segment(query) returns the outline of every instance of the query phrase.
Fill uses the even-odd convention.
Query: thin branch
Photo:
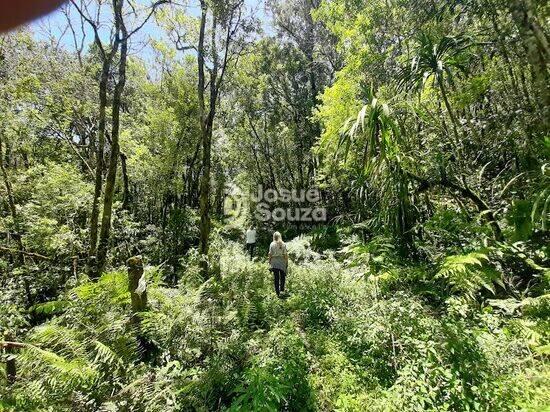
[[[92,176],[94,174],[92,169],[88,163],[75,146],[74,142],[67,136],[66,136],[60,131],[50,125],[48,125],[49,129],[59,137],[67,141],[69,144],[71,148],[84,164]],[[34,116],[36,118],[40,121],[46,123],[46,121],[35,112],[31,112]]]
[[[177,39],[175,39],[175,43],[174,41],[177,50],[180,51],[193,50],[197,51],[197,50],[196,46],[192,45],[184,45],[183,41],[182,43],[183,35],[182,37],[179,33],[175,32]]]
[[[94,32],[94,40],[99,49],[103,59],[107,58],[106,57],[106,53],[100,38],[97,23],[92,20],[78,5],[75,0],[71,0],[71,2],[75,7],[80,15],[92,28]]]
[[[64,135],[57,130],[53,129],[50,129],[59,136],[67,141],[72,149],[79,158],[84,164],[88,170],[91,176],[95,175],[91,167],[85,159],[80,153],[77,149],[72,141],[69,137]]]
[[[9,341],[0,341],[0,348],[23,348],[31,346],[31,345],[24,343]]]
[[[72,33],[73,41],[78,60],[79,62],[79,66],[81,67],[83,66],[82,61],[82,49],[78,45],[76,32],[74,29],[69,13],[67,8],[63,8],[63,13],[67,19],[68,27]]]
[[[159,0],[157,1],[151,5],[149,14],[148,15],[141,24],[127,34],[125,40],[129,39],[129,38],[143,27],[149,20],[156,10],[156,8],[163,4],[166,4],[170,2],[170,0]]]
[[[51,258],[37,253],[29,252],[17,249],[10,248],[2,246],[0,246],[0,251],[9,252],[9,253],[18,254],[22,254],[27,256],[36,258],[44,260],[51,260]]]

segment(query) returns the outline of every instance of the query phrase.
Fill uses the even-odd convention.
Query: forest
[[[550,412],[550,3],[537,0],[70,0],[37,21],[5,25],[10,6],[2,2],[0,32],[0,411],[359,411],[526,411]],[[272,259],[287,257],[286,269],[276,269]],[[286,276],[286,291],[279,293],[278,276]]]

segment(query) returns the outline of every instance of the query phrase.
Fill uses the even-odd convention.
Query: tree
[[[310,84],[303,80],[308,78],[311,67],[306,57],[295,45],[270,39],[258,42],[251,49],[251,53],[241,59],[238,71],[231,74],[228,90],[232,102],[223,109],[228,114],[226,122],[228,133],[235,151],[240,154],[234,161],[241,163],[247,171],[247,178],[252,186],[262,185],[264,189],[294,188],[299,189],[307,189],[314,181],[314,159],[311,150],[318,134],[319,124],[311,115],[315,104],[315,95],[311,91]],[[245,152],[249,156],[241,156]]]
[[[116,41],[120,43],[120,52],[118,68],[118,76],[113,95],[112,110],[111,149],[105,185],[101,226],[97,258],[97,272],[96,276],[102,272],[104,268],[107,255],[112,215],[113,199],[115,183],[120,152],[119,135],[120,137],[120,120],[121,98],[126,82],[126,72],[128,49],[128,31],[125,24],[122,12],[123,4],[123,0],[113,0],[115,23],[115,31]]]
[[[128,51],[128,44],[130,37],[136,33],[144,26],[154,13],[157,7],[167,2],[167,0],[158,0],[150,5],[143,21],[138,23],[134,29],[129,30],[126,26],[123,10],[124,0],[112,0],[112,13],[114,25],[110,35],[108,49],[104,46],[100,36],[98,19],[101,15],[101,3],[96,7],[98,8],[95,20],[90,16],[86,3],[81,3],[81,7],[73,0],[72,3],[86,22],[92,27],[94,34],[94,43],[99,50],[102,66],[99,89],[99,112],[95,186],[90,227],[90,249],[89,253],[92,258],[91,273],[92,277],[97,277],[103,270],[107,256],[112,214],[113,199],[120,149],[119,143],[121,99],[126,81],[126,70]],[[103,208],[98,250],[95,257],[98,240],[99,202],[102,190],[104,163],[104,153],[106,130],[107,85],[113,60],[120,46],[120,51],[118,65],[117,80],[113,94],[111,124],[111,148],[103,199]],[[131,4],[133,14],[137,14],[135,5]]]
[[[89,251],[91,271],[92,276],[98,276],[99,272],[99,268],[97,262],[97,250],[99,227],[100,199],[103,189],[104,157],[106,136],[107,118],[107,90],[109,77],[111,73],[112,62],[118,50],[120,44],[118,33],[115,36],[111,35],[108,47],[103,45],[99,32],[100,21],[92,19],[89,15],[85,13],[84,7],[86,3],[82,2],[80,6],[73,0],[72,3],[78,11],[83,19],[92,27],[94,34],[94,44],[99,52],[101,64],[101,68],[99,84],[99,103],[98,114],[97,137],[94,141],[96,149],[94,194],[90,224],[90,238]]]
[[[412,247],[414,218],[409,195],[409,176],[403,169],[401,162],[404,155],[401,133],[399,126],[394,119],[387,103],[381,103],[372,90],[365,93],[368,100],[355,117],[349,119],[343,127],[339,145],[345,157],[349,156],[352,146],[355,153],[354,161],[359,169],[359,174],[361,181],[368,180],[370,186],[378,188],[379,194],[379,199],[384,214],[383,225],[389,227],[398,240],[402,255],[409,253]]]
[[[218,103],[223,85],[226,72],[231,65],[235,64],[246,46],[246,35],[252,31],[252,20],[245,17],[245,1],[237,0],[229,2],[209,2],[205,0],[200,0],[201,15],[198,24],[198,37],[195,44],[192,38],[192,31],[183,15],[176,12],[172,17],[167,19],[167,28],[179,51],[195,50],[197,55],[197,63],[198,77],[197,81],[198,111],[201,133],[201,170],[199,205],[200,213],[200,228],[199,251],[203,258],[203,275],[207,277],[208,269],[208,261],[209,239],[211,227],[211,206],[210,202],[211,192],[211,174],[212,140]]]
[[[453,70],[457,69],[464,73],[467,69],[469,57],[465,52],[470,46],[470,40],[465,36],[461,36],[453,37],[445,36],[435,42],[431,36],[425,33],[421,33],[418,40],[418,47],[415,51],[415,55],[411,61],[409,67],[405,68],[403,75],[403,85],[412,85],[418,90],[422,90],[432,77],[439,89],[448,114],[451,120],[455,142],[455,146],[459,144],[458,121],[449,101],[446,82],[453,84],[454,75]]]

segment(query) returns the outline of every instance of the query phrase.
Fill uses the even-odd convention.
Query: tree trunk
[[[449,180],[448,178],[444,177],[436,181],[431,181],[415,175],[409,172],[405,174],[412,179],[420,183],[419,191],[423,191],[435,186],[438,186],[456,191],[464,197],[472,201],[476,206],[479,212],[484,214],[486,220],[491,228],[495,240],[500,241],[504,241],[505,239],[501,229],[492,211],[487,204],[487,203],[482,200],[480,196],[475,193],[465,185],[461,186]]]
[[[7,344],[6,346],[6,351],[8,358],[6,362],[6,377],[8,385],[12,385],[15,383],[17,375],[16,361],[14,355],[16,348],[12,345]],[[8,341],[14,340],[12,336],[8,334],[5,338]]]
[[[200,190],[199,205],[201,221],[200,228],[199,251],[201,255],[201,270],[204,277],[208,277],[208,261],[207,257],[209,248],[210,223],[211,161],[211,153],[214,118],[215,118],[217,101],[228,59],[229,45],[236,28],[232,29],[231,18],[222,27],[228,28],[224,46],[225,54],[220,65],[216,40],[218,24],[215,10],[212,14],[211,43],[208,48],[212,55],[212,66],[210,70],[209,85],[210,89],[208,111],[205,102],[205,38],[208,4],[206,0],[201,0],[201,15],[198,45],[197,49],[198,71],[198,93],[202,148],[202,172],[200,180]]]
[[[122,10],[123,0],[119,0],[115,2],[115,16],[117,27],[117,36],[122,35],[120,50],[120,54],[118,74],[118,80],[115,87],[113,99],[112,114],[112,137],[110,157],[105,187],[100,237],[98,251],[97,266],[97,270],[94,275],[97,276],[103,271],[105,265],[109,241],[112,213],[112,209],[116,179],[118,160],[120,153],[119,141],[120,129],[120,117],[121,97],[125,86],[128,43],[127,32],[123,21]]]
[[[122,208],[125,210],[129,210],[129,206],[131,201],[131,197],[129,185],[129,181],[127,169],[127,162],[126,164],[127,157],[124,153],[120,153],[121,168],[123,180],[123,197]]]
[[[142,291],[138,291],[139,281],[144,273],[142,260],[141,256],[130,257],[127,261],[128,275],[128,291],[130,292],[131,298],[132,313],[134,314],[146,310],[147,306],[147,293],[146,289]]]
[[[99,207],[103,184],[104,156],[106,128],[107,88],[111,65],[113,57],[118,48],[118,43],[116,40],[113,49],[109,53],[103,55],[103,61],[99,86],[99,111],[98,132],[96,146],[96,166],[94,186],[94,192],[90,224],[90,242],[88,254],[89,258],[90,274],[91,277],[97,277],[99,272],[97,265],[97,249],[99,225]]]
[[[442,184],[447,187],[458,191],[466,198],[471,200],[476,206],[479,212],[484,214],[488,223],[492,230],[495,240],[503,242],[505,240],[500,227],[492,211],[486,203],[475,193],[469,188],[465,184],[463,187],[446,180],[442,180]]]
[[[443,80],[441,76],[437,76],[439,86],[445,106],[450,118],[453,127],[453,131],[455,139],[455,144],[458,148],[459,141],[458,130],[458,122],[449,102],[445,87]]]
[[[210,206],[209,202],[210,192],[210,172],[211,150],[211,130],[208,126],[209,118],[206,114],[204,90],[205,86],[205,71],[204,46],[207,12],[207,6],[206,2],[201,0],[201,16],[198,49],[198,85],[199,107],[202,147],[202,172],[200,182],[199,206],[200,210],[200,228],[199,251],[202,256],[201,267],[204,276],[206,277],[208,272],[208,263],[207,258],[209,247],[210,219],[209,212]]]
[[[527,54],[527,58],[533,70],[536,89],[540,97],[543,109],[544,121],[548,125],[548,111],[550,107],[550,78],[548,68],[548,64],[550,57],[550,49],[548,37],[539,23],[536,17],[534,7],[531,0],[514,0],[509,3],[509,8],[513,19],[518,29]]]
[[[0,133],[0,171],[1,171],[7,193],[8,205],[10,213],[16,233],[13,237],[16,243],[19,252],[16,259],[19,265],[24,265],[25,261],[24,256],[24,248],[23,246],[15,202],[15,201],[11,184],[6,168],[4,164],[3,143],[1,132]]]
[[[2,175],[7,194],[8,204],[9,210],[13,220],[16,225],[17,217],[17,213],[11,185],[4,163],[3,146],[3,139],[0,133],[0,170],[2,173]]]
[[[497,9],[493,3],[490,0],[487,5],[496,11],[489,13],[491,23],[492,27],[496,34],[497,40],[500,50],[501,55],[502,55],[505,62],[507,72],[511,82],[514,91],[517,97],[521,96],[519,88],[517,79],[513,71],[513,65],[506,47],[506,38],[499,26],[497,19]]]
[[[147,310],[147,287],[145,283],[143,264],[141,256],[130,257],[127,261],[128,275],[128,291],[130,292],[131,300],[131,309],[132,313],[131,318],[131,322],[135,328],[136,337],[138,344],[140,357],[142,361],[146,361],[149,359],[149,355],[154,347],[144,336],[141,329],[141,321],[139,313]],[[143,282],[140,286],[140,279]]]

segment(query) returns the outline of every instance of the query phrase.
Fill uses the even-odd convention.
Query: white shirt
[[[248,229],[246,232],[246,243],[248,244],[252,243],[256,243],[256,230],[254,229]]]

